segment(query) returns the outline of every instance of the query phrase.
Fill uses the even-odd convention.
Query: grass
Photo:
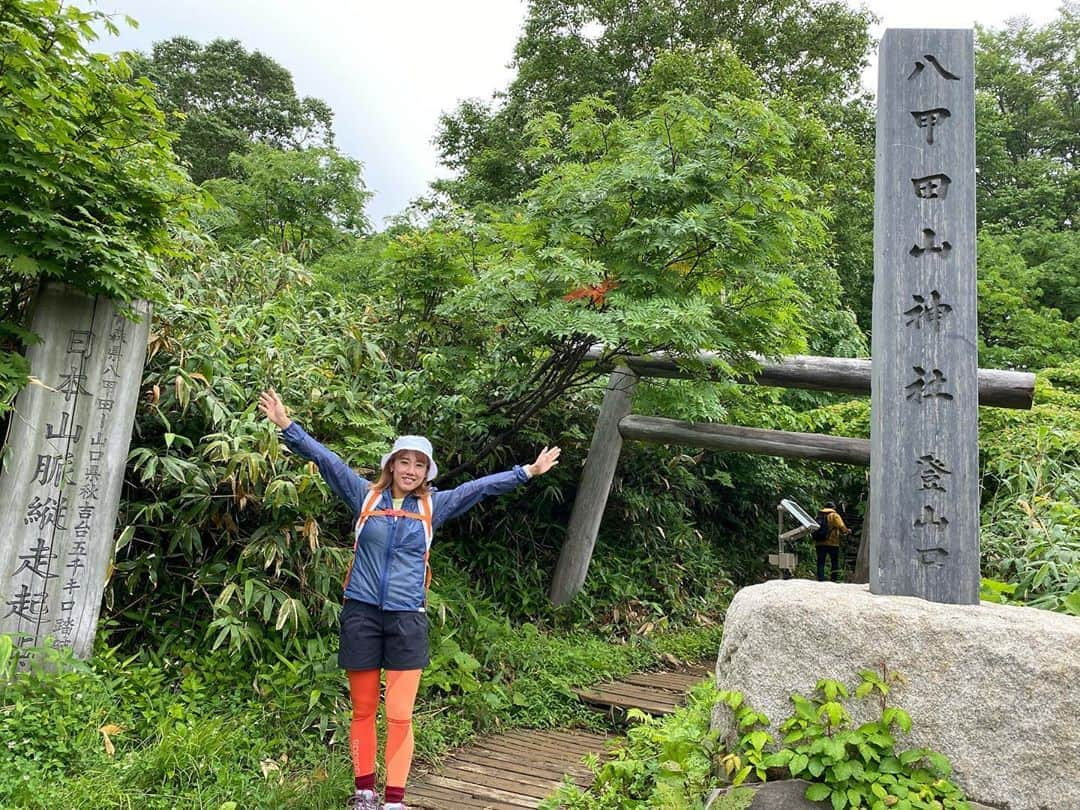
[[[0,761],[0,808],[94,808],[246,810],[253,808],[339,808],[352,785],[347,746],[349,711],[343,674],[323,666],[288,666],[280,661],[240,660],[228,653],[191,650],[166,658],[144,653],[122,660],[116,650],[101,644],[94,658],[83,664],[54,654],[48,668],[13,676],[0,690],[0,737],[8,747]],[[437,665],[418,703],[415,722],[417,760],[430,762],[481,733],[496,728],[601,724],[605,720],[576,699],[570,689],[660,663],[673,656],[694,661],[714,655],[719,643],[719,626],[686,630],[614,644],[583,633],[544,632],[534,626],[495,622],[483,632],[473,630],[491,645],[485,650],[457,646],[458,668],[442,679]],[[433,633],[433,644],[444,646],[458,636]]]

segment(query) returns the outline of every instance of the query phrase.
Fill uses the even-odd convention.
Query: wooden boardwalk
[[[582,699],[593,705],[612,711],[636,708],[654,715],[665,715],[674,711],[685,699],[690,689],[708,676],[708,671],[704,667],[683,671],[649,672],[633,674],[617,682],[604,682],[588,689],[574,690]]]
[[[430,810],[517,810],[536,807],[561,784],[565,774],[581,787],[587,787],[593,779],[592,773],[583,763],[583,758],[591,752],[603,756],[608,742],[613,736],[578,729],[541,730],[520,729],[484,738],[448,756],[441,766],[418,774],[410,781],[406,801],[410,808]],[[654,714],[668,714],[682,702],[690,688],[708,676],[708,670],[703,667],[685,671],[637,673],[617,682],[606,682],[588,689],[576,690],[581,698],[592,705],[614,712],[635,707]]]
[[[567,774],[583,788],[592,782],[592,772],[581,763],[585,754],[602,752],[609,736],[582,731],[518,730],[485,738],[451,755],[442,766],[412,780],[407,791],[407,802],[410,808],[424,808],[432,810],[449,810],[460,808],[471,810],[516,810],[538,807],[542,799],[556,790]]]

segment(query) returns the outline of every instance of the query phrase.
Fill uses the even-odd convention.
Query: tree
[[[980,366],[993,367],[1017,367],[1040,369],[1065,363],[1080,355],[1080,320],[1065,320],[1059,310],[1042,306],[1043,291],[1040,287],[1040,268],[1027,265],[1015,239],[984,232],[978,242],[979,285],[978,318]]]
[[[513,65],[518,72],[505,93],[496,97],[497,105],[470,100],[442,118],[436,142],[445,165],[460,172],[459,179],[439,184],[460,202],[511,200],[540,174],[525,157],[524,125],[529,119],[551,110],[565,116],[572,104],[590,94],[606,99],[620,113],[628,113],[637,87],[661,53],[682,48],[693,51],[729,41],[739,59],[762,78],[770,95],[788,94],[817,101],[821,109],[836,107],[855,94],[870,43],[868,24],[872,16],[840,2],[760,0],[748,3],[731,0],[642,0],[630,4],[604,0],[531,0],[524,30],[516,46]]]
[[[599,98],[586,98],[571,108],[568,123],[553,112],[531,121],[529,159],[548,168],[516,206],[450,209],[428,226],[399,233],[374,288],[387,291],[401,303],[383,311],[392,322],[384,345],[401,374],[402,397],[418,403],[413,410],[456,446],[472,445],[465,462],[471,467],[555,402],[594,383],[601,372],[581,360],[593,343],[605,343],[612,355],[664,350],[689,358],[701,347],[719,351],[732,369],[750,366],[749,352],[775,355],[805,350],[806,324],[823,311],[837,314],[832,338],[859,341],[857,326],[839,302],[840,288],[826,264],[824,209],[798,175],[803,158],[795,147],[798,130],[762,102],[720,93],[707,104],[683,92],[670,92],[647,112],[631,118]],[[713,393],[702,397],[703,416],[718,417],[725,408]],[[437,398],[420,403],[419,389]]]
[[[209,227],[224,244],[236,244],[258,238],[267,239],[281,251],[308,260],[315,258],[345,235],[361,233],[370,227],[362,209],[371,195],[364,187],[361,164],[328,146],[293,150],[279,150],[263,144],[256,144],[245,154],[234,154],[230,162],[239,178],[210,180],[203,186],[225,206],[224,215],[217,215],[217,227]]]
[[[170,124],[180,133],[175,152],[189,165],[192,178],[199,184],[208,179],[233,175],[229,155],[246,151],[252,143],[262,143],[288,150],[308,146],[329,146],[333,144],[332,111],[323,100],[297,96],[290,73],[271,58],[258,52],[247,52],[238,40],[217,39],[205,46],[185,37],[177,37],[154,44],[150,57],[138,54],[134,61],[136,72],[151,79],[156,86],[160,106],[168,113]]]
[[[155,263],[175,249],[175,230],[187,226],[194,191],[171,151],[172,139],[147,80],[133,80],[125,58],[92,53],[87,45],[95,39],[95,25],[116,32],[109,16],[45,0],[11,0],[0,5],[0,158],[0,295],[4,296],[0,318],[0,411],[27,379],[18,344],[30,338],[17,327],[31,292],[40,279],[52,279],[120,300],[149,295]]]
[[[1030,228],[1021,232],[1016,240],[1017,248],[1029,266],[1035,271],[1037,283],[1042,292],[1040,301],[1044,306],[1058,309],[1064,319],[1071,321],[1080,320],[1080,242],[1080,232],[1073,228],[1061,231],[1046,231]]]
[[[1038,29],[1025,18],[1013,19],[1003,30],[978,29],[976,60],[978,97],[977,120],[978,205],[981,223],[1002,231],[1035,225],[1046,231],[1076,229],[1080,215],[1080,59],[1077,48],[1080,41],[1080,4],[1066,1],[1058,18]]]
[[[1075,353],[1075,338],[1080,309],[1079,277],[1080,237],[1076,229],[1080,210],[1080,60],[1076,46],[1080,35],[1080,4],[1066,2],[1058,17],[1040,28],[1023,18],[1012,20],[1001,30],[978,29],[976,57],[977,79],[977,199],[981,231],[980,250],[989,249],[987,256],[980,255],[980,322],[983,333],[983,353],[1009,363],[1040,367],[1055,364]]]
[[[374,464],[395,433],[374,404],[388,400],[382,364],[368,349],[378,342],[378,324],[357,308],[363,301],[314,289],[306,269],[265,242],[226,251],[206,239],[186,261],[172,262],[162,277],[167,292],[158,308],[144,375],[148,392],[137,411],[120,522],[133,528],[118,549],[107,601],[118,621],[117,630],[136,644],[173,633],[207,635],[215,647],[225,642],[258,650],[266,637],[313,635],[313,626],[332,626],[341,600],[340,572],[347,567],[347,547],[318,540],[321,525],[327,539],[346,536],[349,519],[313,469],[286,459],[272,426],[257,413],[252,398],[261,387],[274,385],[309,429],[336,445],[349,460]]]
[[[660,54],[634,91],[630,104],[635,113],[645,113],[673,90],[689,93],[711,105],[724,103],[725,96],[732,95],[745,99],[768,100],[769,107],[793,127],[794,148],[788,172],[806,184],[815,205],[829,210],[826,222],[833,245],[828,249],[830,265],[835,268],[843,289],[844,313],[853,312],[864,331],[869,329],[872,303],[873,157],[874,126],[873,111],[866,99],[851,99],[822,113],[812,101],[787,95],[772,96],[765,82],[743,63],[730,44],[722,42],[708,48],[683,47]],[[831,328],[830,324],[839,312],[819,313],[814,320],[818,327],[808,331],[811,351],[849,356],[865,350],[861,340],[854,343],[837,342],[837,336],[846,330]],[[831,272],[812,280],[806,291],[818,300],[831,301],[837,297]]]
[[[682,90],[708,102],[721,91],[747,98],[769,97],[778,113],[805,119],[808,111],[822,129],[799,177],[829,201],[833,261],[847,294],[845,300],[865,330],[869,328],[872,280],[872,172],[874,128],[870,103],[857,89],[870,45],[869,13],[841,3],[807,0],[789,4],[760,0],[749,4],[717,0],[648,0],[627,4],[595,0],[534,0],[515,52],[517,74],[507,90],[489,103],[470,99],[442,118],[436,139],[444,164],[457,175],[434,185],[462,204],[507,202],[528,187],[547,168],[530,159],[524,130],[528,121],[551,110],[565,117],[570,106],[585,94],[605,98],[620,114],[643,114],[669,90]]]

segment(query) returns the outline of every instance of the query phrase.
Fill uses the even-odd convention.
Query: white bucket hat
[[[431,481],[437,476],[438,468],[433,457],[433,448],[431,442],[423,436],[411,435],[403,435],[396,439],[389,453],[383,455],[380,464],[380,468],[385,468],[388,462],[395,453],[405,450],[417,451],[425,455],[429,461],[426,480]]]

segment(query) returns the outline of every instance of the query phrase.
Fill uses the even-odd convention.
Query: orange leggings
[[[387,786],[404,788],[410,769],[414,746],[412,715],[422,670],[416,669],[403,671],[387,670],[386,704],[387,732],[385,756]],[[350,747],[355,777],[374,774],[376,757],[376,719],[380,690],[380,669],[348,671],[349,687],[353,710],[350,732]]]

